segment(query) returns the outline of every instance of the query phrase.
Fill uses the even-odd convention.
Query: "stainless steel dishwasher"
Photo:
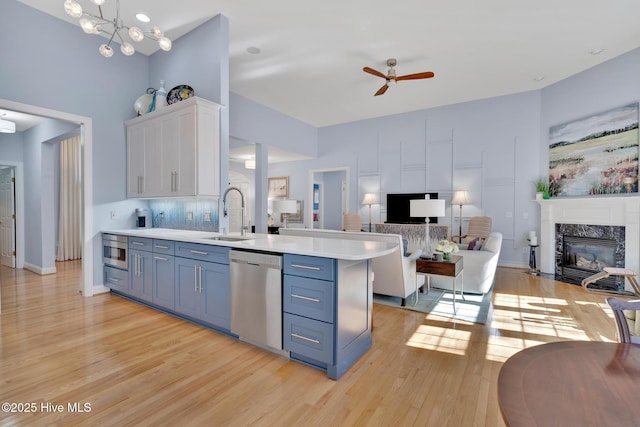
[[[244,340],[251,343],[277,350],[283,350],[282,339],[282,255],[277,255],[250,251],[230,250],[229,255],[230,267],[231,309],[230,331]]]

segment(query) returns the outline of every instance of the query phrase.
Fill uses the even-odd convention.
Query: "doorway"
[[[82,148],[83,206],[83,221],[82,243],[83,247],[82,274],[79,289],[84,296],[90,296],[94,295],[93,276],[94,271],[93,224],[93,208],[91,204],[93,199],[92,150],[92,122],[91,118],[2,99],[0,99],[0,108],[33,115],[74,123],[80,126],[80,131]],[[24,193],[23,180],[17,177],[15,190],[16,200],[16,238],[19,254],[21,243],[24,248]],[[16,260],[16,268],[22,268],[19,256]],[[17,175],[23,169],[16,169]]]
[[[349,174],[349,167],[342,167],[338,168],[316,169],[309,171],[309,200],[314,203],[308,203],[306,217],[306,228],[322,228],[338,230],[343,230],[343,215],[348,212],[349,186],[348,178]]]
[[[16,268],[16,232],[15,221],[16,217],[15,204],[15,167],[0,167],[0,265],[12,268]]]

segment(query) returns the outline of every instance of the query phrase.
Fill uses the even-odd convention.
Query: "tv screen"
[[[415,199],[424,199],[426,195],[429,195],[431,199],[438,199],[438,192],[430,192],[428,193],[413,193],[387,194],[387,223],[412,224],[416,224],[425,223],[425,217],[410,217],[410,200]],[[437,223],[437,217],[430,217],[430,223],[433,224]]]

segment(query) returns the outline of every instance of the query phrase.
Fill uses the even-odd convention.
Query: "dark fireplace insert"
[[[582,225],[577,227],[572,225],[558,224],[565,227],[556,228],[556,279],[568,283],[580,285],[582,280],[602,270],[606,267],[624,267],[624,227],[594,226],[588,226]],[[589,287],[614,291],[624,291],[624,277],[615,276],[600,280]]]

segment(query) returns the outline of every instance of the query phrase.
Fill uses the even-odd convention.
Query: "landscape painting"
[[[580,196],[606,194],[638,193],[638,158],[639,154],[638,135],[638,103],[632,103],[571,122],[551,127],[549,133],[549,196],[554,197]]]

